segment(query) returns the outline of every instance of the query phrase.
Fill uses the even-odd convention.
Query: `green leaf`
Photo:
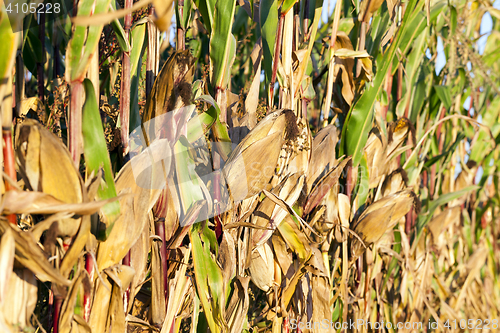
[[[193,249],[193,263],[197,290],[197,294],[200,300],[211,332],[216,333],[223,332],[226,325],[223,315],[224,305],[224,298],[226,294],[222,273],[215,259],[216,253],[212,253],[211,248],[217,249],[217,244],[214,232],[207,227],[207,223],[203,222],[194,224],[190,230],[189,236]]]
[[[197,140],[201,138],[212,126],[216,122],[218,118],[218,113],[214,107],[210,107],[209,110],[198,115],[197,115],[190,120],[187,125],[187,138],[190,143],[192,143]]]
[[[43,57],[42,52],[42,48],[43,46],[38,37],[31,29],[27,31],[25,40],[23,48],[23,57],[24,63],[27,69],[37,78],[36,62],[42,62]]]
[[[442,1],[437,3],[433,6],[432,7],[430,11],[430,21],[432,24],[436,24],[437,19],[439,15],[446,7],[446,2],[444,1]]]
[[[463,195],[469,192],[474,191],[479,189],[480,187],[476,185],[472,185],[464,188],[458,191],[453,192],[442,195],[430,203],[429,206],[428,212],[429,212],[431,216],[433,213],[438,207],[451,201],[459,198]]]
[[[231,33],[232,29],[232,24],[236,3],[234,0],[218,0],[215,8],[213,26],[210,43],[210,57],[212,61],[213,70],[211,80],[212,87],[226,89],[231,71],[231,66],[234,60],[236,49],[236,42],[234,37]]]
[[[7,84],[9,75],[11,75],[12,67],[16,56],[17,42],[17,34],[13,33],[7,13],[3,11],[5,7],[2,4],[0,15],[0,39],[2,42],[2,47],[0,47],[0,103],[3,101],[5,84]]]
[[[359,58],[370,57],[370,55],[365,51],[367,50],[356,51],[343,48],[335,51],[335,56],[341,58]]]
[[[444,152],[443,153],[433,157],[425,162],[425,168],[429,168],[443,158],[451,157],[451,153],[453,155],[461,141],[467,137],[462,133],[457,134],[457,138],[453,144]]]
[[[180,16],[179,9],[178,0],[175,1],[175,6],[176,22],[180,22],[180,26],[184,29],[185,29],[189,26],[189,22],[191,15],[192,0],[184,0],[183,11],[183,15],[182,19]]]
[[[42,49],[43,46],[37,35],[30,29],[27,34],[25,49],[27,48],[29,53],[32,55],[34,61],[37,62],[42,62],[43,58]]]
[[[206,28],[208,33],[211,34],[214,18],[214,13],[217,0],[194,0],[195,3],[200,12],[203,19],[205,28]]]
[[[145,22],[140,24],[136,24],[131,31],[131,44],[134,46],[131,50],[130,55],[131,75],[132,73],[131,82],[131,86],[130,117],[129,121],[130,125],[130,132],[141,125],[141,119],[139,107],[139,83],[141,72],[142,57],[146,48],[146,26]]]
[[[66,50],[66,79],[69,83],[83,80],[90,60],[97,48],[101,35],[103,25],[98,25],[84,26],[76,25],[71,39]],[[82,0],[78,2],[78,12],[77,16],[89,16],[106,13],[108,10],[111,0]]]
[[[383,65],[376,75],[372,85],[363,93],[358,101],[350,110],[342,132],[342,142],[340,155],[346,154],[352,156],[353,167],[356,167],[360,162],[372,123],[373,117],[373,110],[376,99],[383,87],[383,83],[390,66],[399,47],[407,28],[410,15],[418,0],[410,0],[399,30],[394,41],[387,52],[384,56],[381,63]],[[420,10],[417,7],[415,11]]]
[[[95,175],[102,169],[105,184],[100,185],[97,194],[98,198],[102,200],[116,197],[117,195],[109,156],[103,130],[99,109],[97,102],[94,88],[90,80],[86,79],[83,82],[86,96],[86,100],[83,106],[82,125],[82,130],[84,146],[84,153],[87,170],[89,174],[93,171]],[[102,213],[108,219],[105,222],[108,228],[111,227],[120,213],[120,205],[118,200],[105,205],[102,209]]]
[[[281,9],[281,14],[284,15],[294,6],[297,1],[298,0],[283,0],[283,3]]]
[[[271,82],[273,67],[273,62],[275,46],[275,42],[278,25],[278,0],[261,0],[259,6],[259,16],[262,40],[263,54],[263,67],[267,83]]]
[[[450,108],[452,104],[451,95],[451,94],[450,90],[448,86],[435,85],[434,88],[439,98],[446,108]]]
[[[296,253],[301,263],[308,259],[311,251],[309,244],[305,235],[297,226],[292,218],[285,218],[278,226],[279,231],[285,241],[293,252]]]
[[[364,205],[366,201],[369,191],[369,169],[367,163],[366,154],[364,154],[360,162],[358,180],[357,186],[354,193],[353,198],[357,197],[357,207],[358,209]]]
[[[450,31],[451,29],[450,33],[453,35],[454,35],[456,30],[457,24],[457,11],[455,7],[454,6],[450,6]]]
[[[473,185],[454,192],[445,194],[430,202],[427,212],[421,215],[417,224],[417,228],[419,234],[427,224],[432,218],[434,213],[438,207],[459,198],[465,194],[480,189],[481,186]]]
[[[179,140],[175,143],[174,147],[176,172],[178,179],[177,183],[179,188],[180,200],[182,204],[184,214],[186,214],[190,207],[196,202],[204,200],[203,192],[200,186],[200,181],[199,177],[194,169],[195,167],[195,162],[191,154],[193,148],[186,138],[185,136],[180,136]]]
[[[427,24],[427,18],[422,12],[418,10],[423,4],[423,2],[421,2],[417,9],[417,11],[408,18],[409,23],[407,27],[405,28],[405,32],[400,43],[398,47],[399,47],[401,54],[406,54],[409,50],[412,45],[414,40],[420,36],[421,36]],[[394,75],[398,67],[398,63],[399,59],[397,57],[392,60],[392,74]]]
[[[123,52],[130,52],[131,47],[130,44],[125,35],[125,32],[121,24],[118,19],[114,19],[111,23],[113,30],[118,41],[118,43],[120,47]]]
[[[221,111],[219,107],[213,98],[209,95],[203,95],[196,99],[210,104],[214,107],[217,114],[217,118],[215,122],[212,127],[214,137],[216,141],[215,144],[216,147],[223,160],[227,160],[227,158],[231,153],[232,149],[231,144],[231,140],[229,136],[227,128],[225,124],[220,122],[219,117]],[[209,111],[210,113],[208,117],[215,111]],[[210,120],[206,118],[207,122]]]

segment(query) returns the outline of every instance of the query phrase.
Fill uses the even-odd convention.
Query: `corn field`
[[[51,0],[2,0],[0,22],[0,102],[2,133],[0,200],[0,332],[107,333],[142,332],[177,333],[300,332],[487,332],[500,330],[500,8],[489,0],[335,0]]]

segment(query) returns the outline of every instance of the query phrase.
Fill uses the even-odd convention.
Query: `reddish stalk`
[[[153,209],[153,211],[155,218],[155,234],[161,238],[162,243],[160,249],[160,256],[162,264],[163,279],[164,287],[165,304],[168,305],[168,254],[166,245],[167,241],[165,231],[165,220],[167,213],[167,205],[168,187],[167,185],[160,195],[160,196]]]
[[[350,202],[353,188],[353,183],[352,185],[353,180],[352,173],[352,162],[348,162],[346,168],[346,187],[345,194],[348,196],[349,200]]]
[[[4,161],[4,169],[6,173],[12,180],[16,181],[17,179],[15,167],[14,156],[12,141],[12,136],[11,125],[7,126],[2,126],[2,135],[4,143],[3,151]],[[11,214],[7,216],[7,218],[11,224],[17,225],[16,216],[15,214]],[[5,182],[5,187],[6,191],[12,190],[13,188],[9,182]]]
[[[160,255],[162,263],[163,278],[164,286],[164,295],[166,300],[165,304],[168,304],[167,300],[168,298],[168,262],[166,245],[165,232],[165,218],[157,218],[155,222],[155,234],[161,238],[162,242],[160,249]]]
[[[124,305],[125,313],[126,315],[128,312],[128,310],[130,298],[130,285],[129,285],[126,290],[123,296]],[[123,260],[123,265],[130,266],[131,264],[131,260],[130,249],[125,256]]]
[[[176,22],[177,26],[177,43],[176,47],[178,51],[182,51],[185,50],[185,37],[184,28],[182,27],[184,0],[177,0],[177,4],[178,8],[179,18],[178,22]]]
[[[278,29],[275,44],[275,50],[274,55],[273,68],[271,80],[269,88],[269,100],[268,102],[269,108],[272,106],[274,97],[274,85],[275,85],[278,66],[278,62],[280,61],[280,54],[282,38],[282,33],[284,25],[284,19],[285,15],[280,14],[279,22],[278,25]]]
[[[52,333],[58,333],[58,323],[60,315],[60,310],[62,303],[62,297],[54,294],[55,303],[53,317],[53,328]]]
[[[78,4],[78,0],[73,0],[73,7],[72,16],[75,17],[77,16]]]
[[[131,79],[130,56],[130,52],[123,52],[122,57],[122,63],[120,105],[120,128],[122,152],[122,156],[127,157],[129,152],[129,134],[130,112],[130,93]],[[130,29],[132,24],[132,14],[128,13],[124,19],[124,26],[125,38],[129,40]],[[124,308],[128,309],[130,290],[128,287],[123,297],[124,301]],[[130,266],[130,249],[123,260],[123,265]],[[125,0],[124,8],[127,9],[132,8],[133,0]]]
[[[131,83],[130,66],[130,52],[123,52],[122,57],[122,68],[121,83],[120,106],[121,141],[122,147],[122,153],[124,157],[128,154],[129,146],[128,144],[129,138],[130,98],[130,87]],[[132,16],[129,12],[124,19],[124,25],[125,39],[129,39],[130,30],[132,22]],[[125,0],[125,10],[132,7],[133,0]]]
[[[15,167],[15,163],[12,139],[12,122],[13,118],[12,111],[12,107],[16,100],[12,98],[13,90],[12,76],[7,78],[4,100],[0,102],[2,109],[1,115],[2,127],[3,158],[4,170],[7,175],[15,182],[17,178]],[[12,214],[7,217],[10,223],[17,225],[16,215]],[[5,190],[8,191],[14,189],[9,182],[5,182]]]
[[[89,318],[91,307],[91,303],[90,294],[89,292],[85,292],[83,297],[84,315],[84,320],[88,322]],[[85,256],[85,268],[87,272],[89,275],[90,281],[93,281],[94,274],[93,265],[94,264],[92,255],[88,252]]]
[[[397,99],[398,103],[400,101],[402,97],[403,87],[402,88],[403,80],[403,69],[401,64],[399,64],[398,69],[398,78],[397,95]]]
[[[435,164],[431,166],[430,186],[430,190],[429,194],[431,198],[434,196],[435,192],[436,172],[436,164]],[[439,141],[441,141],[441,137],[442,121],[437,127],[436,132],[436,136]],[[446,112],[446,109],[443,107],[439,120],[443,119]],[[440,148],[440,153],[442,149],[442,144],[440,143],[439,142]]]
[[[383,119],[387,120],[387,114],[391,97],[392,87],[393,81],[392,68],[392,64],[390,64],[386,79],[385,86],[385,90],[388,98],[387,101],[387,105],[382,108],[382,115]]]
[[[301,102],[302,104],[302,114],[304,115],[304,119],[308,120],[307,115],[307,110],[309,102],[310,101],[307,101],[304,97]]]

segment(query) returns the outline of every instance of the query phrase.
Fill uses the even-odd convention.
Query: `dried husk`
[[[312,150],[310,164],[307,174],[307,192],[309,193],[311,190],[314,182],[317,181],[320,176],[326,174],[332,168],[336,166],[337,162],[335,154],[335,147],[338,141],[338,137],[337,128],[333,125],[328,125],[320,130],[316,135],[312,143]]]
[[[274,262],[274,255],[272,249],[270,240],[260,246],[257,251],[252,252],[250,260],[249,271],[252,282],[260,289],[267,293],[274,284],[275,269]]]
[[[223,173],[234,201],[237,202],[253,196],[265,188],[274,174],[275,170],[283,143],[291,131],[296,130],[295,116],[291,110],[280,110],[272,113],[265,117],[241,142],[229,157],[223,169]]]
[[[396,225],[400,218],[406,215],[412,208],[418,204],[418,200],[415,195],[411,190],[404,190],[385,197],[373,203],[365,209],[354,224],[353,228],[354,232],[358,234],[367,246],[379,240],[387,231],[392,229]],[[364,247],[357,238],[353,238],[351,249],[353,257],[357,257],[364,251]]]
[[[16,153],[16,158],[19,170],[25,181],[25,184],[32,190],[46,193],[66,203],[80,203],[84,201],[83,183],[80,175],[74,164],[69,151],[57,137],[36,121],[31,119],[27,119],[17,128],[15,141]],[[58,225],[59,234],[64,237],[71,237],[75,235],[80,225],[80,219],[69,218],[60,220]]]

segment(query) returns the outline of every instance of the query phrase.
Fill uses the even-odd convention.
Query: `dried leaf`
[[[71,283],[59,273],[49,262],[38,245],[29,232],[24,232],[10,224],[4,223],[0,223],[0,233],[5,234],[8,230],[12,231],[16,246],[15,253],[15,258],[25,267],[37,275],[37,278],[45,282],[48,281],[55,283],[62,286],[67,286]]]
[[[338,164],[335,168],[331,170],[320,180],[317,183],[312,190],[307,199],[304,208],[304,213],[307,214],[311,212],[322,200],[323,198],[337,182],[346,164],[350,161],[350,156]]]
[[[142,116],[142,123],[144,124],[151,120],[168,112],[181,108],[190,104],[191,94],[191,85],[194,73],[194,62],[195,60],[188,50],[174,52],[165,63],[158,75],[154,83],[150,94],[147,100],[145,112]],[[166,134],[170,132],[167,128]],[[147,133],[151,132],[146,129]],[[158,14],[158,8],[156,10]]]
[[[5,296],[7,292],[7,288],[10,280],[10,277],[13,271],[15,250],[15,241],[13,233],[10,229],[6,229],[8,230],[3,234],[1,238],[0,249],[0,304],[4,303],[6,299]]]
[[[124,197],[122,194],[115,198],[99,201],[69,204],[55,198],[51,195],[40,192],[33,192],[12,190],[5,193],[2,204],[3,208],[3,214],[44,214],[71,213],[81,215],[90,215],[99,211],[99,209],[107,203],[117,200]],[[74,233],[78,230],[79,225],[78,221],[70,223],[75,227]]]
[[[270,241],[262,244],[256,251],[252,252],[250,264],[249,269],[250,276],[252,281],[257,287],[267,293],[273,285],[275,272],[274,271],[274,257],[270,242]]]
[[[377,241],[383,236],[383,234],[394,227],[401,217],[406,215],[414,205],[417,205],[417,200],[415,194],[409,190],[404,190],[385,197],[373,203],[365,209],[354,223],[353,229],[361,238],[368,245]],[[355,258],[365,250],[359,240],[353,240],[351,248]]]
[[[8,287],[6,290],[5,299],[9,301],[1,303],[1,313],[3,314],[6,324],[13,327],[17,326],[16,333],[20,329],[22,330],[31,328],[30,320],[37,302],[37,282],[35,276],[28,269],[23,268],[19,269],[14,269],[8,282]]]
[[[289,110],[279,110],[268,115],[248,134],[231,154],[223,169],[224,175],[229,188],[235,202],[251,197],[261,191],[269,181],[274,174],[278,159],[282,146],[284,138],[290,135],[296,128],[295,118],[293,112]]]
[[[46,193],[66,203],[71,204],[79,203],[83,202],[83,183],[79,173],[74,164],[70,154],[67,149],[59,139],[52,133],[35,120],[27,119],[21,124],[17,130],[15,143],[16,151],[16,157],[21,174],[25,178],[25,182],[32,190]],[[65,219],[60,221],[59,228],[60,235],[73,237],[79,227],[80,221],[77,219]],[[59,163],[53,163],[56,159]]]
[[[78,298],[82,291],[80,290],[82,287],[88,291],[86,292],[90,292],[90,283],[88,274],[85,270],[81,270],[77,277],[72,280],[72,283],[64,300],[61,307],[60,311],[59,324],[58,328],[60,333],[69,333],[74,331],[72,330],[75,312],[75,307],[77,306]],[[86,322],[84,326],[87,326]],[[90,331],[90,328],[87,329]]]
[[[251,277],[237,277],[234,282],[233,290],[233,294],[230,300],[226,310],[226,320],[228,324],[229,328],[228,333],[238,333],[242,332],[243,327],[247,313],[249,305],[248,285]]]

